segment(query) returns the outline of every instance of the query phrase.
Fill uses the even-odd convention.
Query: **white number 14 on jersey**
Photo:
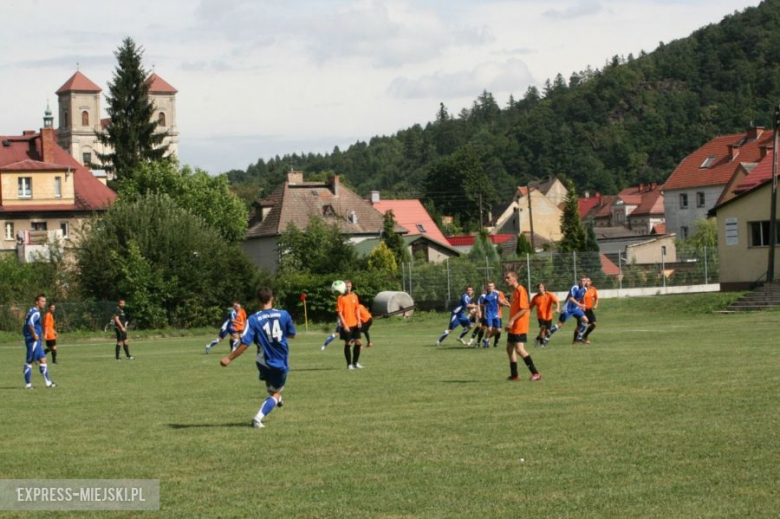
[[[278,342],[282,340],[283,336],[278,320],[272,320],[272,328],[268,320],[263,326],[263,329],[268,337],[269,341],[274,341]]]

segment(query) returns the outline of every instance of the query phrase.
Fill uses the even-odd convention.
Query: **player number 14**
[[[263,329],[268,337],[269,341],[274,341],[279,342],[282,338],[282,332],[278,320],[273,320],[272,328],[268,321],[263,325]]]

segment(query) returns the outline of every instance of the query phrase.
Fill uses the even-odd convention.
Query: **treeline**
[[[741,131],[750,124],[770,126],[773,107],[780,99],[780,0],[769,0],[697,31],[686,38],[663,44],[650,54],[615,56],[600,69],[587,68],[566,78],[561,74],[546,82],[541,92],[532,85],[519,100],[512,97],[501,107],[490,92],[483,92],[470,107],[454,115],[441,103],[434,121],[422,126],[418,124],[389,136],[378,136],[326,154],[294,154],[256,162],[246,169],[227,172],[233,189],[248,203],[269,193],[283,181],[291,165],[306,172],[308,178],[323,178],[336,173],[363,196],[371,190],[381,190],[384,197],[418,197],[430,201],[434,207],[448,215],[453,201],[468,204],[480,199],[484,205],[508,200],[516,186],[554,174],[572,180],[579,191],[596,190],[608,194],[641,182],[663,182],[683,157],[717,134]],[[463,197],[464,187],[455,181],[443,185],[439,179],[460,164],[468,165],[469,197]],[[473,222],[476,213],[457,215],[465,226]]]

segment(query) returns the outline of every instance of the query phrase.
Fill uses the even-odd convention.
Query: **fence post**
[[[449,259],[445,260],[446,264],[447,287],[447,298],[445,308],[449,308],[451,299],[451,274],[450,270]]]
[[[708,260],[707,251],[707,247],[705,244],[704,249],[704,270],[705,284],[708,284]]]
[[[401,263],[402,271],[402,291],[406,292],[406,282],[405,267],[405,263],[403,262]]]
[[[530,294],[531,290],[531,279],[530,258],[530,253],[526,253],[527,259],[526,257],[527,262],[527,266],[528,286],[528,291]]]
[[[486,266],[485,271],[485,287],[486,287],[490,278],[490,273],[489,275],[490,270],[489,259],[487,255],[485,257]]]
[[[619,283],[619,289],[622,290],[622,254],[619,249],[618,253],[619,265],[619,277],[618,275]]]
[[[573,251],[572,254],[573,262],[574,280],[574,284],[576,285],[578,281],[577,275],[576,256],[576,252]]]
[[[665,263],[665,255],[662,249],[662,258],[661,271],[663,283],[663,287],[665,290],[666,286]]]
[[[413,270],[413,264],[410,260],[409,264],[409,295],[413,297],[413,278],[412,274]]]

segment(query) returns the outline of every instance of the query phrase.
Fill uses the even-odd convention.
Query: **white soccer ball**
[[[331,289],[334,293],[343,294],[345,293],[347,289],[346,284],[343,280],[337,280],[332,283],[331,288]]]

